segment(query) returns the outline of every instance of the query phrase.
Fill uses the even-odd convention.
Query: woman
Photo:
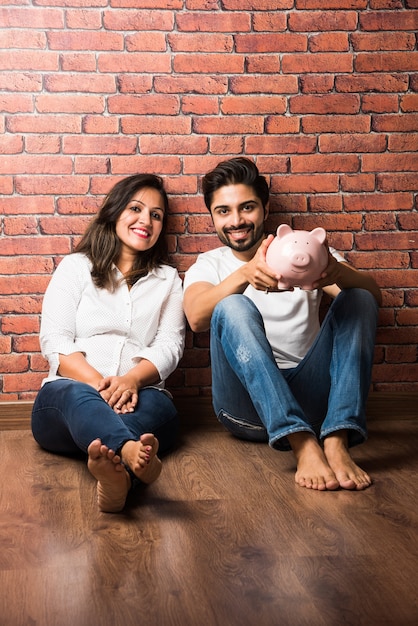
[[[177,366],[184,349],[185,322],[182,307],[182,287],[177,271],[167,264],[168,251],[165,237],[168,207],[168,200],[160,177],[152,175],[135,175],[122,180],[113,187],[99,212],[88,227],[75,252],[63,259],[54,274],[44,296],[40,337],[42,353],[49,360],[50,370],[35,401],[32,414],[32,433],[41,447],[54,453],[70,454],[82,451],[88,454],[88,468],[97,481],[98,504],[101,511],[114,512],[122,510],[129,490],[136,478],[145,483],[152,483],[160,475],[161,463],[156,451],[164,451],[172,445],[177,431],[177,413],[169,394],[164,388],[164,381]]]

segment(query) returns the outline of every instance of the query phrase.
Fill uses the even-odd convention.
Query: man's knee
[[[222,299],[215,307],[212,316],[212,326],[222,321],[232,322],[234,325],[239,323],[244,319],[252,318],[256,316],[262,317],[255,304],[246,296],[242,294],[232,294]]]

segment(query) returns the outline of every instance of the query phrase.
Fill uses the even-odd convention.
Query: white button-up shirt
[[[58,379],[59,354],[67,355],[76,352],[82,352],[91,366],[105,376],[124,375],[142,359],[150,361],[158,371],[162,382],[155,386],[164,387],[164,381],[177,366],[184,349],[185,321],[182,305],[182,284],[176,269],[166,265],[155,269],[135,283],[130,290],[123,280],[114,292],[95,287],[91,275],[91,263],[84,254],[74,253],[64,258],[55,271],[46,291],[43,303],[40,339],[42,354],[48,359],[50,366],[49,376],[42,383]],[[119,270],[115,268],[117,275],[121,278]]]

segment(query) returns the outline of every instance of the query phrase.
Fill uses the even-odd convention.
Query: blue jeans
[[[139,400],[134,413],[118,414],[108,405],[94,388],[84,383],[63,378],[45,384],[39,392],[35,400],[32,412],[32,428],[33,436],[40,446],[49,451],[61,454],[74,454],[81,451],[85,453],[92,440],[98,438],[111,449],[118,451],[127,440],[138,440],[143,433],[153,433],[159,441],[159,452],[164,452],[173,444],[177,433],[178,421],[177,412],[173,403],[166,393],[154,388],[146,388],[139,391]]]
[[[268,441],[270,446],[282,450],[290,450],[287,435],[302,431],[309,432],[321,439],[339,430],[347,430],[349,446],[359,444],[367,438],[365,407],[371,381],[378,308],[375,298],[366,290],[355,288],[341,291],[330,307],[313,344],[303,360],[295,368],[279,370],[265,333],[262,316],[254,303],[244,295],[237,294],[224,298],[215,308],[211,322],[212,393],[214,409],[220,422],[233,434],[244,439],[256,441]]]

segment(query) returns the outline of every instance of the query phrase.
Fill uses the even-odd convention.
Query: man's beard
[[[263,237],[264,231],[263,226],[256,228],[254,224],[249,224],[244,227],[246,228],[250,228],[248,235],[244,240],[240,241],[231,240],[228,236],[228,233],[233,231],[242,230],[242,228],[234,228],[224,229],[217,232],[218,236],[221,242],[228,247],[236,251],[240,252],[244,252],[249,250]]]

